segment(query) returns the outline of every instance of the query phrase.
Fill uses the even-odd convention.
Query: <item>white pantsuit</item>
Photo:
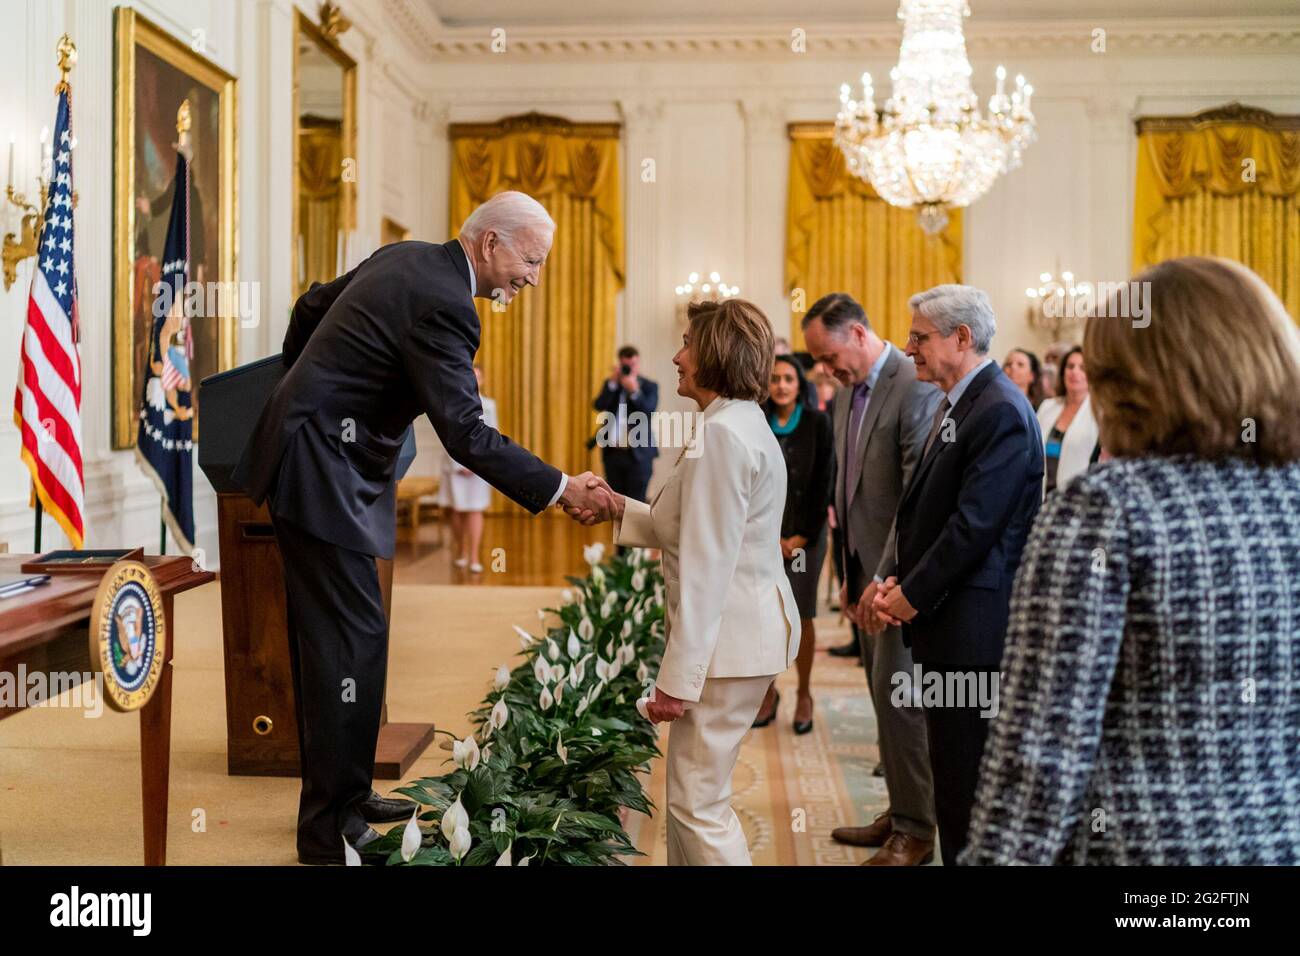
[[[783,565],[779,539],[786,494],[786,468],[782,452],[757,403],[718,397],[703,411],[694,444],[679,457],[676,467],[651,504],[629,499],[614,532],[617,544],[661,549],[665,583],[666,645],[656,683],[658,689],[687,702],[685,715],[673,723],[667,745],[669,865],[749,864],[748,848],[730,802],[730,779],[743,737],[756,717],[768,685],[797,657],[800,631],[797,607]]]

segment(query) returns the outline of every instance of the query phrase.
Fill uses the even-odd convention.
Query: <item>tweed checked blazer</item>
[[[1300,462],[1266,469],[1241,460],[1215,461],[1182,457],[1122,459],[1098,465],[1049,498],[1037,517],[1016,576],[1002,666],[1001,701],[985,747],[968,843],[959,862],[979,864],[1300,864]]]

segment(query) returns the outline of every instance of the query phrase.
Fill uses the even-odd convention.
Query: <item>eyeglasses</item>
[[[939,334],[937,330],[920,334],[914,332],[909,334],[906,341],[907,347],[912,348],[916,348],[930,337],[934,335]]]

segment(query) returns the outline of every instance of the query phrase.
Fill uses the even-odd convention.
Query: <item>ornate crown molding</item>
[[[513,26],[504,24],[510,57],[663,57],[712,55],[729,57],[798,56],[792,49],[792,30],[804,30],[808,53],[896,55],[901,34],[897,22],[774,23],[769,26],[739,25],[734,21],[601,25],[581,28]],[[1072,21],[1027,20],[1013,21],[972,20],[966,27],[966,43],[971,54],[1021,52],[1088,52],[1095,28],[1106,30],[1107,55],[1215,50],[1272,52],[1300,48],[1300,17],[1278,18],[1160,18]],[[397,32],[426,56],[433,54],[447,58],[494,56],[491,31],[484,27],[445,27],[422,0],[384,0],[384,10]]]

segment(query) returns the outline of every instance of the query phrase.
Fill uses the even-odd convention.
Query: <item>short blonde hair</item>
[[[774,336],[770,323],[762,311],[750,302],[733,298],[717,302],[691,303],[688,308],[690,327],[690,341],[695,363],[694,378],[697,385],[727,398],[760,401],[766,398],[774,359]]]
[[[1106,314],[1087,321],[1084,343],[1090,390],[1100,427],[1102,446],[1116,456],[1191,454],[1206,459],[1237,457],[1272,466],[1300,459],[1300,417],[1296,413],[1300,384],[1300,335],[1279,299],[1255,273],[1240,264],[1224,259],[1185,257],[1163,262],[1134,277],[1136,282],[1149,283],[1149,324],[1137,327],[1110,303]]]

